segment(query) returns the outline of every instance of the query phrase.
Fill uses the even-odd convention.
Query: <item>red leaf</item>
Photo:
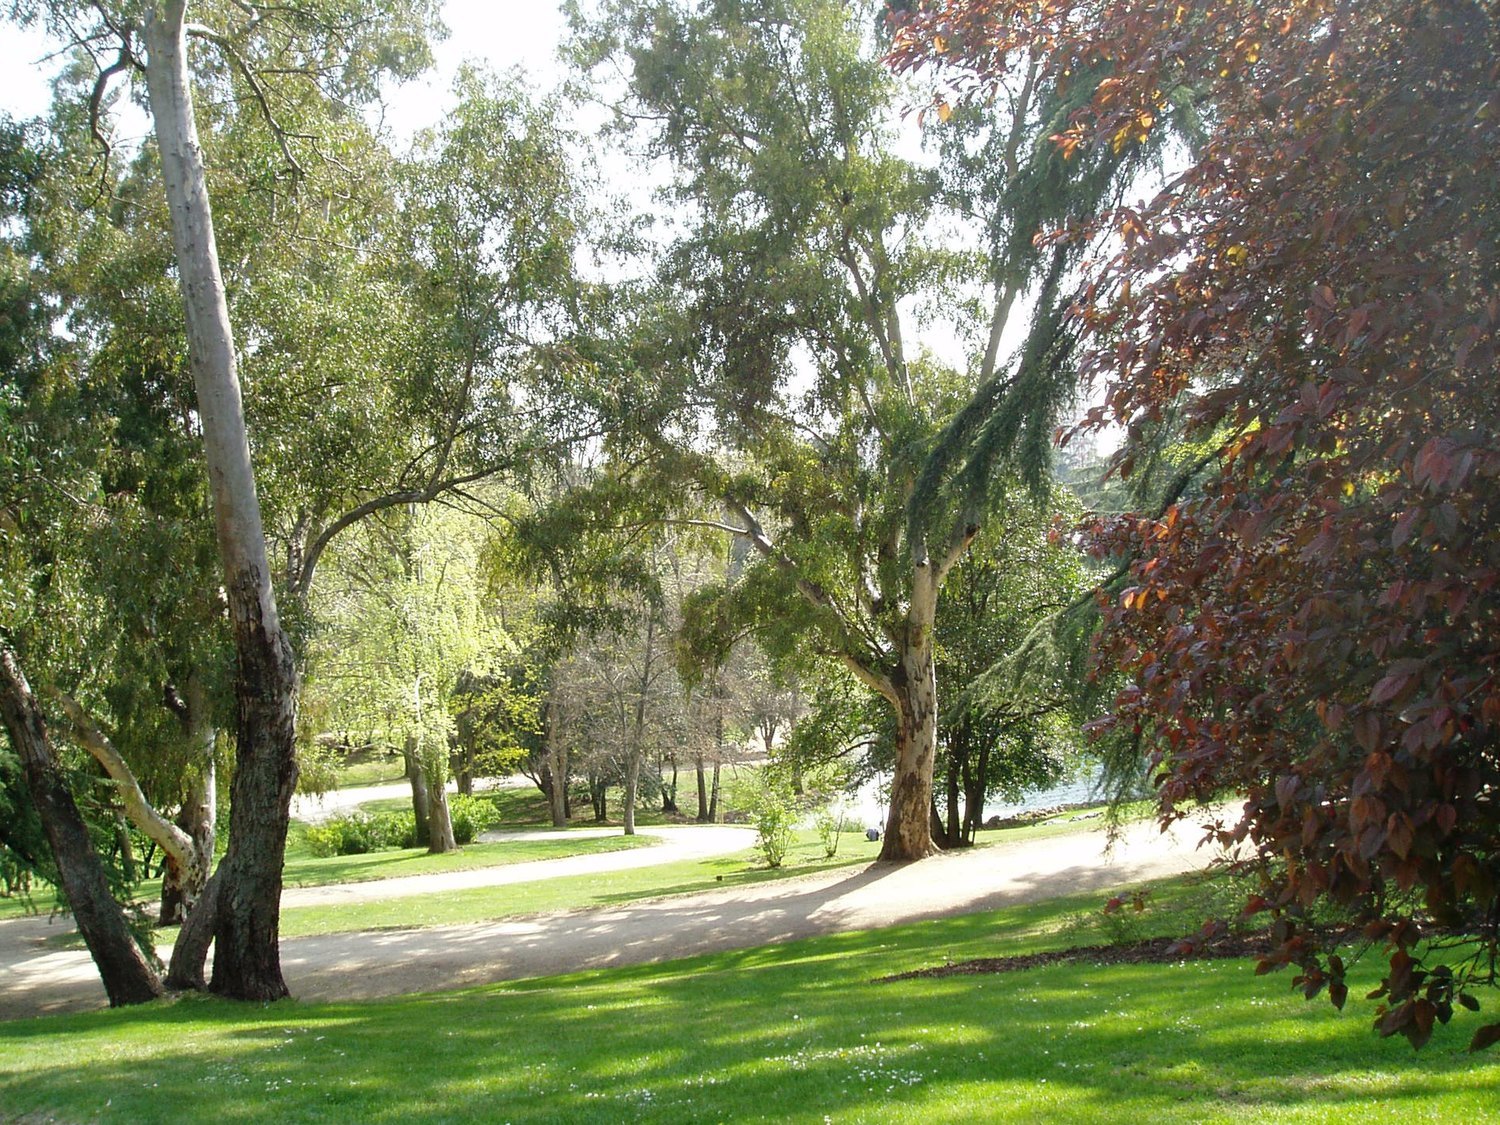
[[[1469,1052],[1476,1052],[1487,1048],[1500,1041],[1500,1022],[1484,1025],[1477,1030],[1469,1046]]]
[[[1348,993],[1348,986],[1341,980],[1335,980],[1329,986],[1329,998],[1336,1009],[1342,1010],[1346,1001]]]
[[[1410,674],[1402,672],[1392,672],[1378,681],[1370,693],[1369,700],[1372,704],[1385,704],[1400,695],[1410,682],[1412,678]]]

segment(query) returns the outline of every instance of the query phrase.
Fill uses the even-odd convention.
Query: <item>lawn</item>
[[[1352,1003],[1346,1013],[1292,995],[1285,975],[1259,979],[1245,960],[1109,966],[1083,961],[1022,972],[880,982],[887,973],[972,957],[1060,948],[1107,935],[1089,900],[1079,899],[653,965],[367,1003],[243,1005],[196,997],[172,1004],[0,1025],[0,1104],[13,1120],[387,1122],[414,1120],[543,1122],[735,1120],[810,1122],[1055,1121],[1367,1121],[1397,1116],[1468,1123],[1489,1118],[1500,1099],[1500,1059],[1463,1053],[1475,1016],[1440,1031],[1422,1053],[1369,1031],[1370,1004]],[[1373,967],[1366,967],[1353,993],[1373,984]],[[1187,895],[1179,881],[1159,897]]]
[[[473,843],[454,852],[432,855],[424,848],[386,850],[359,855],[318,857],[308,854],[289,854],[284,869],[284,885],[289,886],[315,886],[367,881],[430,873],[483,868],[583,854],[593,854],[651,845],[658,841],[648,836],[611,835],[595,837],[579,836],[542,840],[512,840],[490,843]]]

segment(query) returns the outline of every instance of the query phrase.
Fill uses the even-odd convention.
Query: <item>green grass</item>
[[[432,855],[422,848],[391,850],[358,855],[319,857],[310,855],[289,855],[284,870],[284,885],[289,886],[314,886],[378,880],[410,875],[484,868],[584,854],[594,854],[651,845],[658,842],[650,837],[619,837],[576,837],[548,840],[515,840],[493,843],[473,843],[456,852]]]
[[[1025,972],[879,983],[885,974],[955,959],[1057,948],[1080,938],[1077,916],[1096,902],[1079,899],[878,931],[848,934],[669,963],[365,1003],[246,1005],[195,997],[172,1005],[0,1024],[0,1119],[145,1122],[182,1120],[397,1123],[410,1120],[544,1122],[697,1121],[881,1122],[986,1121],[1367,1121],[1407,1117],[1468,1123],[1488,1119],[1500,1100],[1500,1058],[1464,1054],[1475,1017],[1464,1017],[1416,1055],[1402,1040],[1380,1040],[1369,1030],[1370,1005],[1354,1003],[1346,1013],[1292,995],[1285,975],[1259,979],[1244,961],[1111,966],[1081,962]],[[1354,993],[1374,982],[1370,967],[1361,969]]]

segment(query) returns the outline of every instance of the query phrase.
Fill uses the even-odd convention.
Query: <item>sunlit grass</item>
[[[638,967],[368,1003],[241,1005],[203,998],[137,1009],[0,1025],[0,1105],[13,1117],[75,1121],[466,1121],[587,1122],[721,1120],[921,1122],[946,1121],[1367,1121],[1399,1116],[1468,1123],[1489,1119],[1500,1100],[1500,1060],[1463,1052],[1473,1020],[1439,1032],[1421,1054],[1370,1032],[1368,1004],[1343,1013],[1293,995],[1286,975],[1258,979],[1246,961],[1109,966],[1084,961],[1025,972],[879,983],[884,974],[954,960],[1067,946],[1085,935],[1077,918],[1098,906],[1093,899],[1074,900]],[[1180,880],[1157,897],[1168,902],[1186,893]],[[1371,983],[1373,967],[1361,968],[1354,993]]]

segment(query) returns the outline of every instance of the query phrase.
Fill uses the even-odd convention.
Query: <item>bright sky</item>
[[[521,65],[542,89],[553,87],[560,72],[554,57],[564,29],[562,14],[546,0],[446,0],[443,16],[452,34],[434,47],[438,70],[424,80],[390,91],[386,121],[400,137],[439,121],[455,71],[462,62],[474,59],[497,71]],[[60,67],[60,60],[44,61],[57,47],[41,34],[0,22],[0,56],[7,64],[0,68],[0,110],[19,118],[35,117],[46,111],[50,95],[49,83]]]

